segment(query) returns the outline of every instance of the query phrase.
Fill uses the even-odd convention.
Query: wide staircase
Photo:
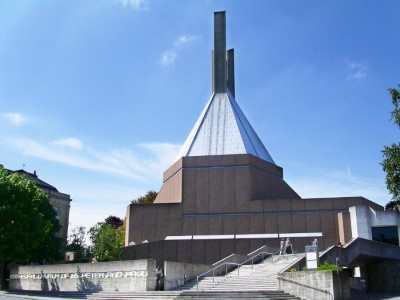
[[[237,291],[277,291],[278,289],[277,274],[283,271],[293,264],[302,259],[303,255],[290,255],[278,256],[272,256],[263,262],[258,264],[251,265],[243,265],[224,276],[211,276],[203,277],[197,284],[197,280],[188,283],[178,289],[182,291],[224,291],[228,292]]]
[[[299,255],[272,256],[266,260],[258,264],[251,265],[242,265],[223,276],[209,276],[201,277],[197,283],[197,279],[187,283],[174,291],[156,292],[130,293],[125,294],[121,293],[97,293],[86,297],[89,299],[177,299],[209,299],[213,300],[222,299],[269,299],[273,300],[294,299],[301,299],[282,291],[278,290],[277,275],[305,256]]]

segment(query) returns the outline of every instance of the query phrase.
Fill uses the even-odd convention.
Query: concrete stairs
[[[153,291],[155,292],[119,293],[97,293],[90,296],[86,299],[101,300],[105,299],[109,300],[132,299],[170,299],[187,300],[206,299],[210,300],[227,299],[265,299],[276,300],[297,299],[301,299],[291,295],[290,295],[282,291],[222,291],[218,292],[206,291],[197,292],[191,291],[180,291],[176,292],[162,291]]]
[[[226,299],[267,299],[274,300],[301,299],[281,291],[230,291],[232,292],[224,291],[215,292],[207,291],[196,292],[192,291],[158,291],[136,292],[126,293],[116,292],[112,293],[104,292],[93,293],[93,294],[82,292],[37,292],[31,291],[29,292],[15,293],[11,292],[7,293],[0,293],[0,297],[4,296],[8,298],[19,299],[32,299],[36,300],[49,299],[82,299],[101,300],[142,299],[157,299],[170,300],[174,299],[183,300],[196,300],[207,299],[211,300]]]
[[[201,292],[184,292],[176,299],[183,299],[187,300],[194,299],[207,299],[211,300],[226,299],[264,299],[275,300],[298,299],[302,299],[299,298],[284,292],[285,291],[222,291],[218,292],[205,291]]]
[[[93,294],[88,296],[87,299],[96,300],[102,300],[106,299],[108,300],[131,299],[166,299],[164,300],[176,299],[180,296],[181,292],[177,291],[146,291],[144,292],[130,292],[125,293],[117,292],[113,293],[109,292],[101,292]]]
[[[237,291],[245,292],[252,291],[277,291],[278,289],[277,274],[283,271],[291,265],[300,260],[304,256],[288,255],[283,256],[272,256],[264,262],[256,265],[242,265],[237,269],[232,271],[225,276],[205,277],[200,280],[197,288],[196,281],[188,282],[177,290],[183,291],[213,291],[211,292],[224,291],[228,292]]]

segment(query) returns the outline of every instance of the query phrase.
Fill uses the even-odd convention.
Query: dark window
[[[388,226],[386,227],[372,227],[372,240],[390,244],[391,244],[399,246],[398,226]]]

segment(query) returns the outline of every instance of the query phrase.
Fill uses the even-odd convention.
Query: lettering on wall
[[[144,277],[148,276],[148,270],[134,270],[132,271],[124,271],[102,272],[89,272],[55,273],[50,273],[28,274],[10,274],[10,280],[21,279],[35,279],[39,280],[44,279],[83,279],[81,278],[88,279],[104,279],[121,278]]]

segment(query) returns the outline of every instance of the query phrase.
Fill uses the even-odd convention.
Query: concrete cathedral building
[[[233,253],[247,254],[263,245],[269,245],[271,249],[278,249],[280,240],[290,238],[295,251],[304,253],[304,247],[317,238],[321,249],[340,243],[344,245],[357,238],[387,242],[399,246],[399,217],[383,211],[383,207],[363,197],[317,198],[302,198],[284,181],[282,168],[276,164],[235,100],[234,49],[226,50],[226,12],[215,12],[214,17],[214,49],[212,53],[212,95],[185,142],[176,162],[163,173],[163,184],[153,205],[130,204],[127,209],[126,245],[123,249],[124,259],[155,259],[160,263],[166,260],[193,263],[212,264]]]

